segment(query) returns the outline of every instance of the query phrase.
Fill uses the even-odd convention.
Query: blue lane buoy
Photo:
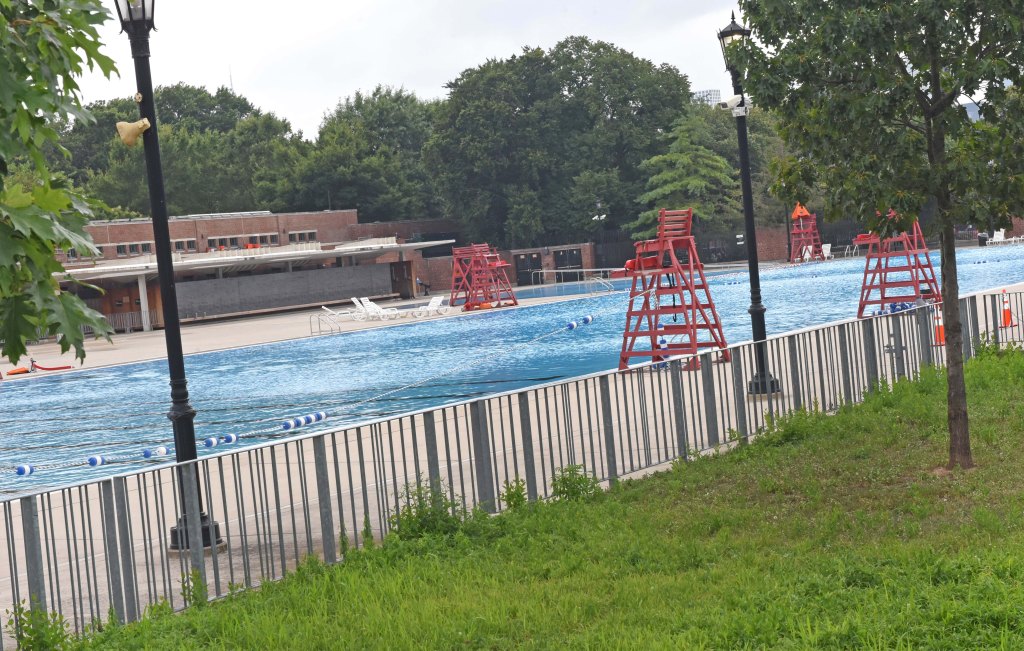
[[[160,457],[164,456],[168,454],[168,448],[165,446],[159,446],[155,448],[143,450],[143,458],[149,459],[155,457]]]
[[[18,476],[27,476],[32,475],[35,471],[35,467],[30,464],[20,464],[16,466],[15,471]]]
[[[566,329],[571,331],[577,329],[579,324],[575,321],[571,321],[566,325]]]
[[[230,433],[222,436],[222,442],[226,444],[232,444],[237,442],[239,438],[237,434]]]
[[[204,446],[208,448],[216,447],[220,440],[216,437],[209,437],[204,440]]]
[[[594,317],[591,315],[587,315],[582,318],[582,322],[584,325],[588,325],[594,322]]]
[[[309,414],[289,419],[283,422],[282,423],[282,429],[289,430],[306,425],[325,420],[327,416],[326,412],[320,411]]]
[[[106,459],[101,455],[95,455],[88,457],[87,462],[89,466],[94,467],[102,466],[106,463]]]

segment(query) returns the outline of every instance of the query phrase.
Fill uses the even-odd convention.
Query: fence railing
[[[445,490],[452,500],[493,512],[502,512],[504,483],[523,479],[530,500],[549,497],[553,478],[561,468],[575,464],[605,482],[749,439],[784,415],[803,408],[830,411],[861,400],[874,387],[917,376],[925,365],[944,363],[945,349],[937,345],[932,306],[886,316],[839,322],[773,337],[765,342],[768,369],[782,385],[782,393],[751,396],[747,386],[755,372],[755,345],[747,343],[730,347],[731,362],[722,362],[719,351],[635,368],[628,372],[605,372],[287,440],[238,449],[179,466],[166,466],[9,499],[1,503],[4,535],[0,543],[0,610],[26,600],[31,607],[61,613],[76,633],[113,612],[120,621],[137,620],[149,605],[165,600],[175,607],[183,607],[183,579],[197,571],[212,598],[284,576],[310,553],[331,562],[342,560],[343,550],[363,545],[367,534],[380,538],[393,527],[411,483]],[[1023,339],[1024,293],[968,296],[960,300],[965,358],[970,358],[986,338],[998,343]],[[169,549],[169,531],[185,513],[190,548],[182,553]],[[220,543],[202,551],[200,511],[218,524]],[[1003,328],[1003,296],[1009,299],[1014,326]]]

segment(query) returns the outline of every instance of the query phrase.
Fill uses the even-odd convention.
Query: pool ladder
[[[615,286],[600,276],[590,276],[586,281],[587,292],[591,295],[595,295],[601,293],[609,293],[615,291]]]
[[[335,315],[327,313],[315,313],[309,316],[310,332],[310,336],[337,333],[341,332],[343,329],[341,324]]]

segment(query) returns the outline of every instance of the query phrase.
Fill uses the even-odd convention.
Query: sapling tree
[[[861,218],[873,227],[877,215],[889,216],[891,209],[908,220],[923,214],[940,237],[943,309],[946,331],[949,449],[948,468],[972,466],[963,366],[962,322],[959,309],[954,224],[1007,220],[1024,207],[1024,116],[1019,89],[1024,67],[1024,0],[911,0],[900,2],[864,0],[826,4],[815,0],[739,0],[754,37],[738,51],[746,77],[746,87],[758,105],[777,111],[785,140],[802,155],[779,162],[776,189],[786,200],[801,199],[812,185],[824,189],[827,215]],[[979,120],[967,110],[973,102],[978,108]]]

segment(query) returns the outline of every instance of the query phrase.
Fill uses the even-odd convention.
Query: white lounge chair
[[[1002,243],[1006,241],[1005,234],[1005,229],[1002,229],[993,231],[993,235],[991,239],[991,243]]]
[[[834,257],[831,252],[832,244],[828,243],[823,243],[821,246],[822,257],[824,260],[833,259]]]
[[[813,248],[810,246],[805,246],[802,250],[801,260],[805,263],[810,262],[813,258]]]
[[[382,308],[366,297],[362,297],[358,300],[362,301],[363,306],[366,311],[369,318],[373,319],[386,320],[398,318],[403,315],[395,308]]]
[[[449,306],[443,304],[444,298],[441,296],[434,296],[427,305],[418,307],[413,312],[413,317],[420,318],[431,315],[444,315],[449,313],[451,309]]]

